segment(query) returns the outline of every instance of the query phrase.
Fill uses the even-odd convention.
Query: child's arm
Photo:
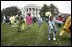
[[[54,20],[56,24],[57,23],[63,24],[63,22],[62,21]]]
[[[49,25],[52,30],[53,28],[53,27],[50,21],[49,20]]]

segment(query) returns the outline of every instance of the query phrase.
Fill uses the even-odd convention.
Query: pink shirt
[[[32,22],[32,17],[31,16],[27,16],[26,21],[27,19],[27,24],[31,24]]]

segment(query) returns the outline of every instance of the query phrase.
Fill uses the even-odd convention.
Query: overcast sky
[[[1,10],[4,8],[12,6],[17,6],[18,8],[22,8],[27,4],[34,4],[38,5],[42,7],[44,5],[42,4],[47,4],[49,7],[50,4],[54,4],[59,10],[59,11],[63,13],[67,13],[71,14],[71,1],[1,1]]]

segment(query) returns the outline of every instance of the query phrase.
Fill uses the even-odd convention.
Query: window
[[[33,9],[33,13],[35,11],[34,7]]]
[[[37,13],[37,8],[36,11]]]
[[[28,13],[28,8],[27,11]]]
[[[31,11],[31,7],[29,10]]]

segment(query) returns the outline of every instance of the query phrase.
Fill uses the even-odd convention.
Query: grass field
[[[5,25],[1,24],[1,46],[71,46],[71,40],[70,39],[71,35],[66,33],[63,35],[63,38],[60,38],[59,34],[62,28],[61,26],[61,28],[57,27],[57,24],[56,27],[58,29],[58,33],[57,31],[56,36],[57,40],[55,41],[54,42],[51,34],[51,39],[52,40],[48,41],[49,29],[48,23],[44,22],[41,27],[38,26],[38,22],[37,24],[36,22],[34,27],[31,23],[31,27],[29,31],[26,23],[25,24],[25,28],[24,32],[15,32],[18,30],[15,28],[10,27],[10,25],[6,24]],[[55,44],[57,41],[58,44],[57,45]]]

